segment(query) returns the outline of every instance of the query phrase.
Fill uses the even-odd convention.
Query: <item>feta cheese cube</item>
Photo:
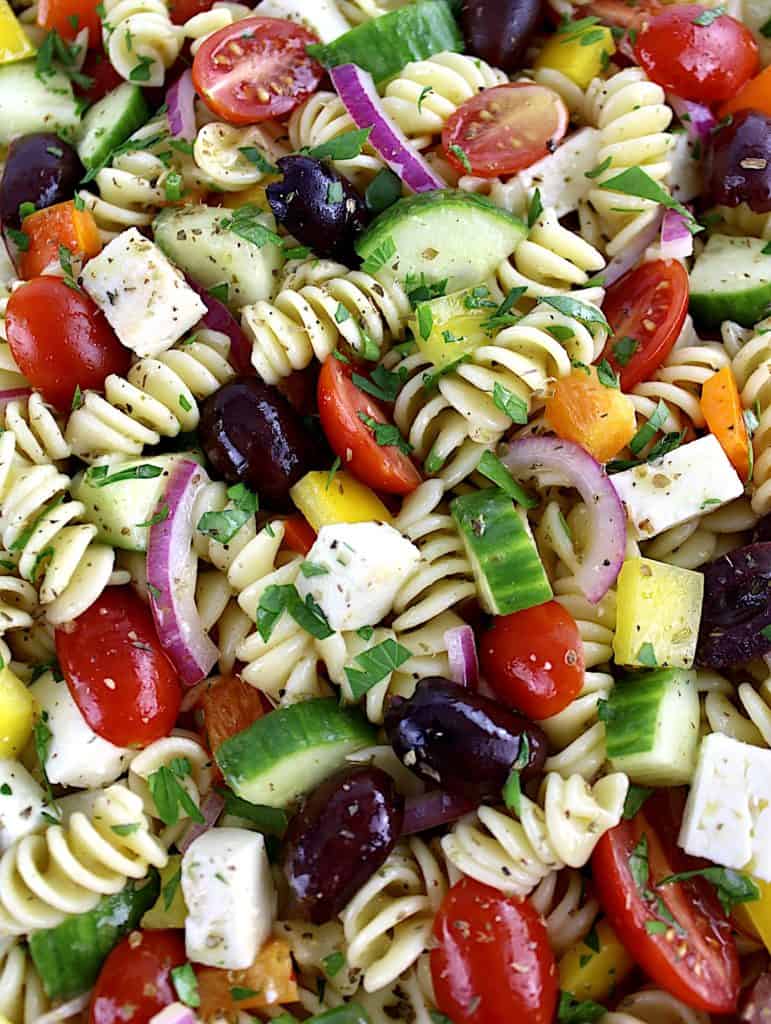
[[[322,527],[314,544],[307,556],[307,561],[328,571],[324,573],[306,577],[301,574],[296,581],[297,590],[304,600],[308,594],[319,604],[333,630],[353,630],[379,622],[391,610],[396,594],[420,562],[420,551],[393,527],[383,522],[345,523]]]
[[[153,242],[146,238],[134,227],[117,236],[96,256],[89,260],[81,274],[83,288],[102,310],[122,344],[140,356],[155,356],[167,350],[201,319],[206,311],[205,304],[185,281],[182,274]]]
[[[691,855],[705,857],[722,866],[746,870],[763,880],[771,882],[771,750],[755,747],[718,733],[707,736],[702,742],[698,762],[686,805],[678,843]]]
[[[217,828],[204,833],[189,846],[182,859],[181,884],[188,911],[185,927],[186,953],[191,961],[230,970],[245,969],[252,964],[260,948],[270,935],[275,913],[276,897],[262,834],[240,828]]]
[[[46,799],[42,789],[31,775],[18,761],[3,758],[0,762],[0,854],[16,841],[45,827],[46,822],[42,815],[46,805]]]
[[[659,459],[613,475],[610,479],[625,507],[636,539],[648,539],[698,516],[713,511],[741,495],[744,489],[742,482],[714,435],[710,434],[676,449]]]
[[[600,131],[587,127],[569,135],[555,151],[519,173],[518,179],[530,198],[538,187],[544,208],[553,208],[558,219],[578,208],[579,200],[583,198],[592,186],[592,180],[586,177],[586,172],[592,171],[599,163],[598,158]]]

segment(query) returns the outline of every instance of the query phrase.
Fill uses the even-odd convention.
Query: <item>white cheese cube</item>
[[[306,0],[264,0],[257,7],[254,13],[259,16],[286,19],[302,25],[314,34],[323,43],[328,43],[345,33],[352,27],[340,11],[336,0],[316,0],[311,4]]]
[[[747,871],[771,883],[771,750],[752,746],[721,734],[711,734],[702,741],[697,767],[687,801],[678,843],[691,855],[705,857],[720,865]]]
[[[696,517],[713,511],[741,495],[744,489],[742,482],[716,438],[711,433],[678,448],[654,462],[644,464],[614,475],[610,479],[624,505],[636,539],[648,539]]]
[[[46,774],[52,783],[81,788],[105,786],[115,781],[127,768],[136,751],[116,746],[96,734],[86,722],[64,681],[57,682],[48,671],[30,687],[30,692],[47,716],[46,723],[51,732],[45,766]]]
[[[19,762],[9,759],[0,759],[0,854],[16,841],[45,827],[46,821],[43,816],[46,805],[46,798],[41,787],[23,766]]]
[[[200,320],[206,311],[205,305],[161,250],[134,227],[117,236],[96,256],[89,260],[81,274],[83,288],[102,310],[122,344],[140,356],[155,356],[167,350]]]
[[[262,834],[240,828],[215,828],[204,833],[189,846],[182,859],[181,884],[188,912],[185,927],[186,953],[191,961],[230,970],[245,969],[252,964],[260,948],[270,935],[275,914],[276,896]]]
[[[323,574],[298,577],[296,585],[301,598],[311,595],[321,608],[333,630],[352,630],[377,623],[389,613],[397,593],[420,561],[420,551],[393,527],[383,522],[363,522],[350,524],[345,523],[322,527],[314,544],[307,556],[307,561],[328,571]]]
[[[586,172],[592,171],[598,165],[599,140],[600,132],[588,126],[570,135],[555,151],[519,173],[518,179],[530,199],[538,187],[544,209],[553,208],[558,219],[577,209],[579,202],[593,185],[592,179],[586,178]]]

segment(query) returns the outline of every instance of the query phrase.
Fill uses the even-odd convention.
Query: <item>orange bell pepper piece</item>
[[[552,396],[546,401],[546,416],[558,437],[578,443],[599,461],[604,462],[618,454],[629,442],[636,433],[636,416],[631,400],[616,387],[607,386],[600,381],[596,367],[577,367],[570,375],[555,382]]]
[[[751,108],[771,117],[771,65],[756,76],[748,81],[738,92],[736,96],[726,101],[718,110],[718,116],[722,119],[737,111]]]
[[[701,407],[708,427],[718,440],[730,461],[744,482],[748,481],[750,469],[750,442],[743,414],[742,404],[735,379],[730,367],[726,366],[707,380],[702,388]]]
[[[316,533],[307,521],[301,514],[287,516],[283,521],[284,532],[283,546],[289,550],[306,556],[316,540]]]
[[[56,30],[63,39],[74,40],[78,32],[84,28],[89,29],[89,49],[99,49],[102,41],[102,26],[97,10],[100,0],[38,0],[37,25],[49,30]]]
[[[221,743],[232,736],[244,730],[270,710],[270,706],[258,690],[236,676],[224,676],[211,685],[206,687],[198,703],[202,709],[204,726],[210,750],[215,753]]]
[[[198,967],[196,972],[201,1003],[199,1013],[202,1019],[207,1022],[217,1019],[234,1020],[239,1010],[261,1009],[297,1002],[298,992],[294,976],[289,944],[283,939],[271,938],[260,951],[252,965],[244,970],[228,971],[216,968]]]
[[[27,237],[27,249],[21,253],[20,267],[23,278],[28,279],[41,275],[51,264],[59,264],[61,246],[66,247],[72,255],[91,257],[100,252],[102,245],[100,234],[92,214],[87,210],[78,210],[73,201],[67,201],[32,213],[23,220],[21,230]]]

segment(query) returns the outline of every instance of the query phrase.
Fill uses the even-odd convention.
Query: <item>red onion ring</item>
[[[472,629],[469,625],[465,624],[446,630],[444,640],[447,648],[451,679],[460,685],[476,689],[479,681],[479,668],[474,634]]]
[[[661,231],[661,254],[664,259],[683,259],[693,254],[693,236],[689,230],[685,219],[682,214],[674,210],[667,210],[663,216]]]
[[[717,120],[711,110],[706,105],[683,99],[677,96],[669,94],[667,98],[669,104],[682,122],[691,141],[708,142],[711,136],[712,129],[717,125]]]
[[[196,136],[196,123],[194,107],[196,95],[191,72],[189,68],[171,85],[166,94],[167,115],[170,131],[173,136],[192,142]]]
[[[213,827],[220,816],[225,807],[225,800],[218,792],[210,791],[201,803],[200,809],[204,819],[204,823],[192,822],[176,845],[180,853],[184,854],[193,841]]]
[[[4,391],[0,391],[0,406],[3,406],[9,402],[21,398],[25,398],[31,396],[32,392],[32,388],[20,387],[22,388],[9,389]]]
[[[186,274],[185,280],[206,305],[207,311],[201,322],[209,329],[226,334],[230,340],[230,360],[232,364],[239,373],[254,373],[251,361],[252,345],[238,323],[224,304],[199,285]]]

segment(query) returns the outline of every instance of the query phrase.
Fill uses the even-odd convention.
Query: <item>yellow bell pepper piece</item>
[[[170,855],[167,865],[160,870],[160,891],[157,901],[143,916],[140,923],[142,928],[153,929],[184,928],[187,915],[187,910],[179,877],[181,869],[181,855]]]
[[[420,351],[439,369],[447,367],[489,340],[489,336],[481,326],[496,312],[497,304],[492,300],[486,285],[473,289],[466,289],[417,304],[415,319],[409,323]]]
[[[331,480],[328,471],[308,472],[291,490],[290,494],[296,506],[317,533],[322,526],[343,523],[352,523],[370,521],[391,522],[392,517],[384,504],[368,487],[349,474],[343,471],[336,473]]]
[[[733,914],[739,927],[760,939],[769,951],[771,951],[771,884],[753,876],[753,880],[760,891],[759,899],[735,905],[733,910]]]
[[[572,994],[576,1000],[602,1002],[608,998],[614,986],[618,985],[634,966],[634,961],[617,937],[608,922],[602,918],[597,924],[594,930],[599,951],[593,949],[584,942],[568,950],[560,960],[558,965],[561,989]]]
[[[26,59],[34,55],[36,51],[15,15],[7,0],[0,0],[0,64],[6,64]]]
[[[32,732],[34,716],[34,700],[24,683],[6,666],[0,670],[0,758],[16,758],[27,742]]]
[[[12,1024],[12,1022],[6,1017],[2,1015],[0,1015],[0,1024]]]
[[[649,559],[638,558],[625,560],[618,578],[617,591],[617,620],[614,641],[614,656],[617,664],[638,667],[666,667],[691,668],[694,660],[703,600],[704,578],[702,574]]]
[[[610,28],[592,23],[583,27],[567,24],[551,37],[544,46],[535,65],[536,69],[549,69],[560,72],[582,89],[586,89],[592,80],[602,72],[616,48]]]
[[[227,192],[223,198],[223,207],[230,209],[235,209],[248,204],[256,205],[265,212],[271,212],[266,193],[267,186],[273,182],[281,180],[278,175],[269,175],[256,184],[238,192]]]

